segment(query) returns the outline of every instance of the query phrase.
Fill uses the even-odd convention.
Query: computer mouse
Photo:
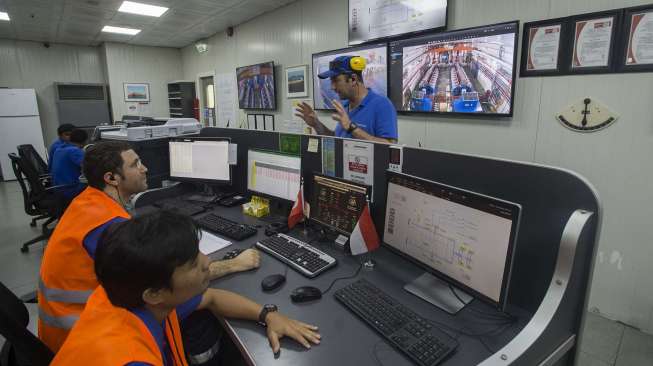
[[[291,300],[298,303],[310,301],[319,299],[323,296],[321,290],[315,287],[309,286],[303,286],[297,288],[293,290],[290,296]]]
[[[262,280],[261,285],[263,291],[272,291],[276,289],[282,285],[286,281],[286,277],[284,275],[280,274],[273,274],[267,276]]]
[[[222,258],[224,260],[232,259],[236,257],[245,250],[241,249],[233,249],[225,254]]]

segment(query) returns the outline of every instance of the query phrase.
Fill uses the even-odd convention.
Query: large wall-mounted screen
[[[276,109],[275,79],[274,76],[274,62],[268,62],[247,66],[237,68],[237,80],[238,88],[239,108],[244,109],[263,109],[272,110]]]
[[[349,45],[359,44],[373,40],[429,30],[446,28],[447,22],[447,0],[349,0]]]
[[[512,116],[517,43],[519,22],[511,22],[442,33],[397,41],[390,43],[390,65],[391,99],[397,110],[406,112],[447,113],[462,113],[495,116]]]
[[[363,73],[363,79],[365,86],[371,89],[378,94],[388,96],[387,69],[387,48],[386,44],[374,44],[365,46],[347,48],[319,53],[312,56],[313,72],[313,89],[314,109],[319,110],[327,110],[334,109],[332,103],[332,99],[339,99],[338,95],[331,87],[331,79],[319,79],[318,74],[328,70],[330,62],[338,56],[360,56],[366,59],[366,67]]]

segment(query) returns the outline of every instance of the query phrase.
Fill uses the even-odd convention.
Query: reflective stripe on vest
[[[45,324],[52,327],[70,330],[79,318],[79,315],[55,316],[48,314],[43,310],[39,307],[38,309],[39,319]]]
[[[39,290],[43,296],[47,301],[70,303],[81,304],[85,304],[93,291],[94,290],[66,290],[55,288],[50,288],[46,286],[40,278],[39,280]]]

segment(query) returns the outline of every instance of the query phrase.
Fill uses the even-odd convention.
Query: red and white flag
[[[288,228],[291,229],[299,222],[304,218],[304,205],[303,188],[303,184],[300,184],[300,188],[298,192],[298,195],[294,205],[292,208],[288,218]]]
[[[378,236],[377,232],[369,211],[369,206],[365,204],[364,208],[354,229],[350,237],[350,248],[352,255],[357,255],[372,251],[378,248],[380,244],[380,240]]]

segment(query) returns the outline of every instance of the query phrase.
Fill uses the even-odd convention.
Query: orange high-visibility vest
[[[83,246],[83,240],[89,232],[116,217],[131,218],[124,208],[102,191],[89,186],[73,200],[58,223],[48,243],[42,260],[38,290],[39,319],[38,324],[38,336],[55,354],[63,343],[72,327],[84,308],[88,298],[98,285],[94,269],[94,261]]]
[[[143,321],[129,310],[112,305],[103,287],[99,286],[91,296],[77,323],[62,347],[56,355],[50,366],[63,365],[79,365],[108,366],[123,365],[133,362],[141,362],[157,366],[164,365],[163,356],[155,339]],[[176,309],[165,319],[165,336],[170,349],[174,366],[187,366]]]

